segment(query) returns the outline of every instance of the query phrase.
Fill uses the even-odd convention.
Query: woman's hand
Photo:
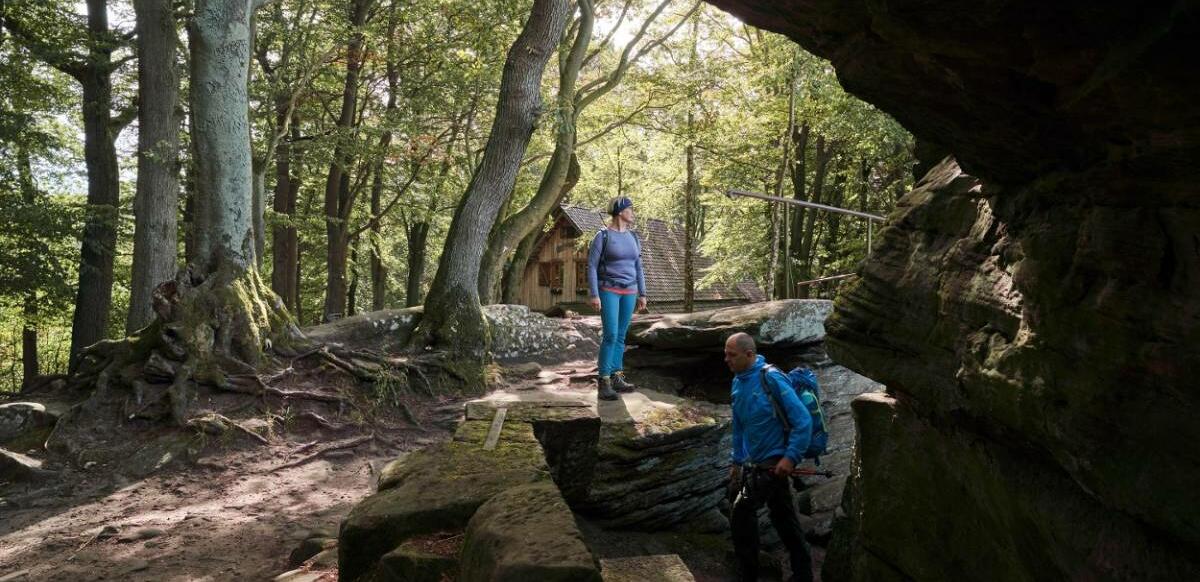
[[[637,300],[635,311],[640,312],[645,312],[647,305],[647,299],[643,296],[639,296]]]
[[[591,297],[588,302],[592,309],[599,311],[601,308],[601,303],[599,297]]]

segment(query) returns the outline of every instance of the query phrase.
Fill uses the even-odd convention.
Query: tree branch
[[[28,50],[38,59],[50,66],[72,77],[82,84],[85,80],[88,69],[87,59],[83,56],[48,45],[27,29],[24,24],[12,18],[6,5],[0,1],[0,24],[9,31],[17,42]]]
[[[626,0],[621,12],[615,24],[599,45],[597,45],[583,61],[582,65],[585,66],[595,58],[608,46],[616,32],[622,24],[632,4],[633,0]]]
[[[629,42],[623,50],[619,64],[614,70],[607,75],[591,81],[578,91],[576,112],[593,102],[619,84],[629,67],[650,51],[663,43],[673,35],[699,8],[700,2],[696,2],[683,18],[664,35],[644,45],[630,56],[634,48],[645,35],[652,23],[665,9],[670,4],[671,0],[663,0],[645,21],[639,31]]]

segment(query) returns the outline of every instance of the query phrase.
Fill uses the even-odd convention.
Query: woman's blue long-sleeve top
[[[598,297],[600,289],[632,290],[636,288],[638,295],[642,297],[646,296],[645,280],[640,253],[640,241],[632,231],[619,231],[606,229],[598,232],[591,243],[588,258],[588,274],[590,297]],[[607,243],[603,240],[607,237]]]

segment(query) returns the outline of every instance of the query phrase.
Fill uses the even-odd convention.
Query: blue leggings
[[[619,294],[608,291],[601,290],[599,296],[601,302],[602,336],[598,357],[598,372],[601,377],[609,376],[614,372],[623,370],[623,355],[625,346],[624,342],[637,301],[637,294]]]

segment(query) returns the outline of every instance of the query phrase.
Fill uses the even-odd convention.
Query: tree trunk
[[[266,173],[269,166],[268,158],[252,158],[252,184],[251,195],[252,231],[256,269],[262,270],[265,249],[265,201]]]
[[[506,268],[502,284],[502,303],[509,304],[518,304],[523,282],[524,271],[537,240],[542,233],[542,230],[535,230],[523,239]]]
[[[803,280],[809,280],[813,278],[813,267],[815,248],[814,239],[817,215],[817,211],[808,211],[803,226],[801,244],[799,250],[800,276]],[[834,153],[834,147],[826,147],[826,142],[824,136],[818,135],[816,143],[815,158],[815,170],[811,195],[809,200],[821,204],[824,193],[824,186],[830,162]],[[808,285],[800,289],[799,297],[808,298]]]
[[[512,188],[523,156],[542,108],[540,82],[545,66],[564,30],[571,10],[568,0],[536,0],[521,33],[508,53],[502,77],[495,118],[482,159],[454,216],[416,339],[419,343],[451,349],[464,359],[482,363],[490,343],[488,332],[482,314],[478,291],[480,262],[489,233],[498,212]],[[480,368],[469,371],[472,378],[483,372]]]
[[[388,272],[383,260],[383,245],[380,221],[375,221],[370,230],[369,237],[371,254],[370,259],[370,268],[372,288],[372,310],[376,311],[384,309],[386,304],[387,282]],[[381,161],[376,164],[371,193],[371,216],[379,216],[381,209],[381,201],[383,186],[383,165]]]
[[[85,221],[76,304],[72,322],[71,369],[75,368],[83,349],[104,339],[107,334],[111,304],[114,256],[117,239],[117,211],[119,203],[119,178],[111,113],[112,89],[110,76],[112,44],[108,38],[106,0],[88,0],[89,62],[79,78],[83,91],[83,114],[85,133],[84,156],[88,174],[88,209]]]
[[[357,311],[357,303],[356,305],[359,278],[358,275],[358,248],[359,240],[357,237],[350,243],[350,259],[349,263],[350,275],[347,297],[347,309],[346,316],[353,316]]]
[[[842,214],[834,212],[826,212],[826,228],[825,247],[831,263],[836,262],[840,257],[840,229]],[[842,207],[845,201],[846,179],[845,174],[839,174],[835,180],[827,204],[837,207]]]
[[[179,83],[175,60],[178,41],[172,3],[168,0],[134,0],[137,21],[138,47],[139,120],[137,188],[134,205],[135,222],[130,305],[126,326],[128,334],[153,321],[152,292],[157,285],[174,277],[177,270],[177,236],[179,119],[176,113]]]
[[[238,376],[253,375],[267,349],[292,355],[306,343],[280,300],[264,285],[256,269],[252,228],[251,157],[247,90],[251,13],[258,1],[244,0],[197,0],[189,27],[191,66],[192,138],[196,153],[195,196],[195,262],[154,290],[153,307],[158,318],[129,339],[96,343],[83,353],[71,382],[79,386],[93,386],[92,400],[111,403],[110,388],[133,388],[138,398],[167,399],[170,417],[182,426],[195,414],[210,411],[208,403],[195,404],[196,384],[241,392],[262,393],[261,382],[243,382]],[[158,361],[175,372],[169,386],[144,369],[150,361]],[[83,415],[99,414],[106,407],[94,402],[79,409]],[[78,427],[95,427],[94,421],[69,423]],[[54,438],[68,439],[56,429]]]
[[[40,373],[38,353],[38,316],[37,291],[32,285],[26,290],[23,303],[22,348],[22,365],[23,369],[22,388],[28,386]],[[22,143],[18,141],[17,146],[18,175],[24,201],[29,204],[35,203],[37,196],[29,153]],[[34,260],[39,261],[40,257],[35,256]]]
[[[286,222],[281,221],[273,225],[272,234],[273,247],[272,258],[272,290],[281,297],[287,310],[297,313],[297,277],[298,251],[297,230],[294,224],[296,208],[296,200],[301,180],[291,175],[292,145],[290,140],[281,140],[276,149],[276,175],[273,200],[273,211]],[[288,114],[288,104],[276,102],[276,127],[282,127]],[[294,139],[298,134],[298,127],[293,123],[290,130]]]
[[[327,240],[327,286],[323,317],[324,322],[344,315],[347,296],[346,268],[349,225],[346,219],[349,215],[350,191],[346,170],[352,162],[345,143],[349,140],[346,134],[354,124],[357,107],[358,79],[363,62],[364,25],[372,0],[354,0],[350,7],[349,20],[351,35],[347,45],[347,67],[344,82],[340,115],[336,125],[338,134],[326,183],[324,203]]]
[[[195,264],[196,255],[195,218],[195,205],[196,191],[195,176],[196,168],[194,143],[191,148],[192,154],[183,166],[183,191],[184,201],[180,226],[183,230],[184,264]],[[189,128],[194,126],[194,116],[189,111]]]
[[[525,268],[537,239],[543,230],[539,227],[534,229],[521,241],[505,269],[501,287],[501,303],[512,304],[518,303],[519,296]],[[573,154],[566,179],[562,185],[558,200],[564,200],[577,184],[581,176],[581,168],[577,158]]]
[[[780,272],[779,265],[780,247],[782,236],[781,230],[782,222],[782,211],[787,207],[783,207],[777,202],[770,202],[770,253],[768,261],[768,268],[766,289],[768,294],[768,299],[785,298],[786,286],[778,276]]]
[[[392,138],[390,125],[381,138],[380,153],[375,165],[371,194],[371,215],[372,219],[369,236],[371,254],[370,267],[372,287],[372,309],[376,311],[384,309],[386,303],[388,272],[383,260],[382,219],[382,198],[385,166],[384,161],[388,154]],[[391,119],[398,108],[399,70],[396,52],[395,32],[398,25],[397,13],[399,0],[393,0],[389,7],[386,73],[388,84],[388,98],[385,110],[385,119]],[[453,135],[449,140],[453,143]]]
[[[693,90],[686,117],[686,127],[687,143],[685,147],[686,168],[685,185],[683,194],[685,223],[683,311],[689,313],[694,312],[695,290],[695,243],[694,236],[696,228],[694,208],[697,200],[699,187],[695,163],[695,147],[696,135],[695,112],[699,105],[699,94]],[[691,17],[691,44],[688,65],[690,74],[695,75],[698,71],[699,14]]]
[[[479,277],[479,291],[482,303],[487,304],[495,302],[506,260],[529,233],[540,229],[549,214],[560,201],[574,155],[577,138],[577,123],[579,104],[576,98],[576,81],[589,47],[594,20],[590,2],[580,2],[581,11],[579,25],[567,57],[561,60],[557,101],[556,132],[555,147],[533,198],[521,210],[504,220],[492,230],[490,239],[482,259]]]
[[[408,269],[405,300],[406,307],[412,307],[422,304],[422,285],[427,257],[427,243],[430,224],[424,220],[413,224],[406,228],[408,251],[407,265]]]
[[[785,259],[786,278],[789,288],[785,297],[790,298],[795,297],[798,292],[803,293],[803,289],[796,289],[794,284],[801,280],[802,276],[798,269],[802,262],[803,235],[806,216],[811,213],[808,209],[798,206],[792,210],[790,223],[788,228],[790,237],[786,244],[790,250]],[[792,144],[792,154],[794,161],[791,165],[791,179],[793,187],[793,199],[800,201],[809,201],[807,190],[807,149],[811,131],[809,124],[805,121],[798,128],[793,121],[791,134]]]
[[[696,227],[694,209],[697,197],[698,181],[696,174],[694,144],[690,139],[685,148],[686,166],[686,181],[684,191],[685,238],[684,261],[684,284],[683,311],[687,313],[694,311],[695,291],[695,242],[693,235]],[[693,135],[694,112],[689,110],[687,117],[687,130],[689,135]]]
[[[254,266],[254,247],[252,221],[252,164],[249,139],[248,99],[246,86],[249,62],[251,0],[198,0],[190,29],[192,48],[192,102],[195,124],[192,129],[197,164],[195,213],[196,265],[201,273],[212,273],[225,264],[244,271]]]
[[[791,231],[789,218],[794,210],[790,205],[781,205],[779,212],[779,237],[774,241],[772,261],[781,256],[784,260],[777,266],[773,261],[771,273],[778,279],[773,289],[776,298],[791,298],[794,293],[791,262]],[[796,130],[795,101],[798,78],[798,69],[793,66],[793,75],[789,78],[788,97],[788,122],[786,130],[779,138],[781,153],[780,163],[777,168],[774,183],[774,196],[783,198],[783,189],[788,169],[792,167],[791,148]]]

